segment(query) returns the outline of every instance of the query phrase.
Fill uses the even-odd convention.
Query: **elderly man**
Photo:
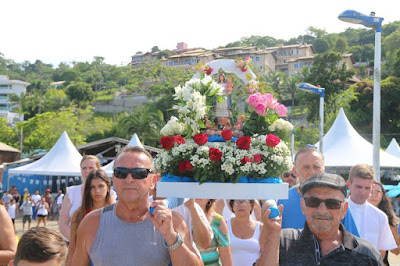
[[[370,242],[380,251],[382,256],[385,257],[385,251],[393,249],[397,247],[389,226],[387,215],[383,212],[368,202],[367,200],[372,190],[374,182],[374,171],[369,165],[363,164],[359,164],[354,166],[350,169],[349,180],[347,183],[350,190],[349,204],[349,208],[354,215],[354,219],[360,232],[360,237]]]
[[[114,166],[113,183],[118,195],[118,202],[101,209],[90,212],[82,221],[77,231],[77,246],[74,256],[72,265],[87,265],[91,262],[96,265],[168,265],[171,261],[172,265],[201,265],[202,261],[196,254],[191,244],[189,232],[186,225],[181,216],[162,205],[155,202],[151,203],[152,215],[149,211],[150,204],[149,199],[149,192],[155,183],[154,166],[152,157],[147,151],[139,147],[124,147],[115,160]]]
[[[306,217],[301,211],[300,202],[301,195],[300,190],[300,185],[312,176],[325,171],[323,156],[318,150],[310,147],[306,147],[301,149],[297,152],[295,157],[293,173],[297,176],[299,184],[289,189],[289,196],[287,200],[279,200],[279,204],[283,204],[285,208],[284,207],[282,218],[282,228],[292,228],[299,229],[303,228]],[[357,236],[360,236],[352,216],[351,212],[347,212],[342,222],[348,231]]]
[[[347,231],[340,221],[346,214],[348,207],[348,202],[345,201],[347,189],[346,183],[342,177],[337,175],[325,173],[321,173],[304,181],[300,187],[302,195],[301,204],[302,211],[306,217],[306,221],[304,229],[285,229],[281,230],[281,219],[274,220],[267,217],[271,211],[267,209],[267,205],[263,209],[263,221],[267,229],[263,235],[267,240],[261,256],[256,265],[301,265],[382,265],[382,260],[380,254],[372,244],[353,235]]]

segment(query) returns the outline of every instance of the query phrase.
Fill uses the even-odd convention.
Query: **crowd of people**
[[[340,175],[325,173],[323,154],[310,146],[299,150],[294,159],[294,168],[280,177],[289,184],[288,200],[277,200],[279,217],[270,218],[272,202],[265,199],[244,200],[240,199],[219,200],[211,199],[196,199],[158,198],[156,194],[156,184],[158,177],[152,157],[145,149],[138,147],[126,147],[120,151],[115,160],[112,181],[100,167],[100,161],[94,156],[84,156],[81,162],[82,185],[68,187],[65,197],[60,190],[54,200],[48,190],[42,197],[37,190],[32,196],[26,189],[23,196],[10,193],[16,188],[5,193],[2,199],[5,207],[0,206],[0,265],[28,265],[34,263],[54,262],[46,265],[242,265],[388,265],[388,253],[400,254],[398,226],[399,222],[382,185],[374,180],[374,172],[370,166],[362,164],[352,166],[347,183]],[[27,221],[29,230],[21,237],[17,248],[13,223],[18,210],[23,211],[23,227]],[[46,227],[46,217],[55,218],[59,212],[59,233],[44,227],[30,228],[31,219],[37,218],[39,227],[41,221]]]

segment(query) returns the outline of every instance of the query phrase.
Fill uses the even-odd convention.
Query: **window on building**
[[[257,56],[255,61],[258,62],[260,62],[260,58],[261,57]]]

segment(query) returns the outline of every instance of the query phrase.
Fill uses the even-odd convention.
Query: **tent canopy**
[[[8,170],[10,175],[18,174],[35,175],[65,176],[81,176],[80,168],[80,164],[82,157],[73,144],[69,138],[65,130],[56,143],[48,153],[40,159],[30,164]]]
[[[128,146],[138,146],[142,148],[144,148],[138,137],[136,133],[135,133],[127,145]],[[115,160],[112,161],[106,165],[101,168],[106,172],[109,177],[111,177],[113,173],[113,168]]]
[[[323,150],[325,166],[328,167],[351,167],[354,165],[362,163],[372,166],[373,164],[373,145],[360,136],[350,123],[345,114],[342,108],[341,108],[335,121],[330,129],[323,138],[324,145]],[[400,168],[400,159],[382,150],[380,152],[380,166],[384,168]],[[319,141],[315,146],[319,147]]]
[[[400,158],[400,148],[395,138],[393,138],[388,146],[386,150],[386,152],[390,154]]]

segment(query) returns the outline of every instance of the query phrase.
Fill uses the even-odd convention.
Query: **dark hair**
[[[80,166],[82,166],[82,163],[86,160],[94,160],[96,164],[97,169],[100,169],[101,168],[101,164],[99,159],[97,159],[99,158],[93,155],[84,155],[82,158],[81,163],[80,161]]]
[[[382,184],[380,182],[374,181],[374,184],[380,186],[382,190],[382,199],[378,205],[377,207],[387,215],[389,223],[391,226],[396,227],[399,223],[399,219],[396,215],[393,209],[393,207],[389,198],[386,193],[386,192],[383,188]]]
[[[229,205],[230,207],[232,212],[234,213],[233,207],[234,205],[234,201],[236,200],[231,200],[229,201]],[[253,210],[255,204],[255,200],[250,200],[251,209],[250,211],[250,215]]]
[[[53,259],[56,259],[61,262],[65,262],[66,257],[67,253],[67,244],[63,239],[61,235],[54,230],[43,227],[33,227],[23,234],[19,241],[17,249],[14,260],[14,265],[18,266],[21,260],[29,262],[34,262],[39,263],[46,262]]]
[[[105,203],[104,207],[111,204],[111,197],[110,193],[111,185],[109,177],[107,175],[104,170],[100,169],[96,170],[94,170],[90,172],[85,182],[83,195],[82,199],[82,203],[79,209],[78,209],[74,212],[77,212],[76,219],[74,219],[70,225],[74,224],[75,229],[77,229],[80,223],[83,219],[86,214],[93,208],[93,200],[90,193],[92,180],[96,179],[100,179],[104,182],[106,183],[108,189],[107,194],[105,199]],[[76,235],[74,236],[70,236],[72,237],[76,237]]]
[[[365,179],[374,180],[374,171],[372,167],[366,164],[358,164],[351,167],[349,174],[349,179],[351,184],[355,178],[360,178]]]
[[[129,153],[127,152],[134,153],[142,153],[146,155],[150,160],[151,165],[150,168],[151,170],[155,171],[154,160],[151,154],[145,149],[141,147],[137,146],[125,146],[125,147],[121,149],[115,157],[114,166],[114,168],[118,159],[121,155],[123,153]]]
[[[303,148],[299,149],[295,155],[294,160],[294,165],[296,166],[297,161],[299,156],[304,153],[313,152],[317,152],[321,157],[323,162],[324,160],[324,158],[322,153],[316,149],[312,147],[307,146]]]

